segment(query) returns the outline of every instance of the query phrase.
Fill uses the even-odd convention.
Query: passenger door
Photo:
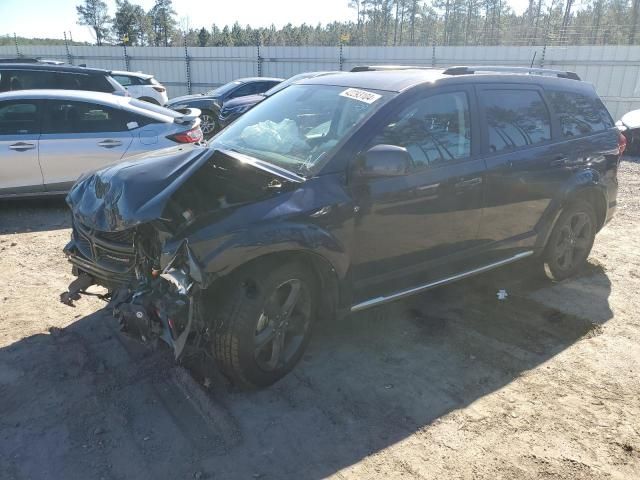
[[[476,147],[472,139],[472,132],[476,131],[472,91],[461,88],[453,90],[439,90],[430,95],[418,94],[409,98],[385,121],[365,147],[363,152],[376,145],[392,145],[404,147],[410,155],[412,163],[410,174],[404,176],[361,179],[354,176],[350,181],[355,204],[355,240],[352,269],[356,300],[365,299],[375,294],[393,292],[409,286],[414,286],[425,279],[425,274],[444,275],[450,265],[450,260],[468,258],[476,244],[476,238],[481,216],[484,186],[484,162],[474,157]]]
[[[41,103],[36,100],[12,100],[0,102],[0,195],[23,194],[37,193],[43,191],[43,178],[38,159],[38,144],[40,133]]]
[[[61,100],[49,100],[46,105],[46,110],[40,143],[40,161],[46,190],[50,191],[65,190],[71,186],[81,173],[98,169],[118,161],[122,158],[133,140],[127,125],[126,113],[119,109],[95,103]]]
[[[478,238],[500,258],[533,247],[544,214],[554,195],[571,173],[565,167],[568,153],[565,146],[552,140],[552,122],[542,89],[534,85],[494,85],[477,89],[483,121],[483,149],[486,156],[487,172],[486,202]]]

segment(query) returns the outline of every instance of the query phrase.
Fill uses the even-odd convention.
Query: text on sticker
[[[381,95],[371,92],[355,88],[349,88],[340,93],[340,97],[341,96],[357,100],[365,103],[370,104],[374,102],[381,97]]]

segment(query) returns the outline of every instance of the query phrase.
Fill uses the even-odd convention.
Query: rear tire
[[[584,267],[594,242],[597,228],[597,219],[595,210],[589,202],[582,200],[576,200],[568,205],[559,218],[552,232],[547,244],[544,255],[545,262],[551,275],[554,280],[562,280],[572,276]]]
[[[296,263],[277,266],[261,263],[250,268],[237,275],[218,306],[219,313],[213,338],[213,355],[220,369],[233,383],[245,387],[263,387],[273,384],[293,369],[302,356],[311,336],[311,329],[316,316],[317,302],[317,292],[315,276],[301,265]]]

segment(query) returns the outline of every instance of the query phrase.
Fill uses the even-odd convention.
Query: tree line
[[[578,5],[574,0],[528,0],[527,10],[517,15],[506,0],[347,0],[354,13],[354,20],[314,25],[304,24],[253,28],[249,25],[243,26],[236,22],[232,25],[191,27],[188,21],[179,22],[171,0],[159,0],[146,12],[141,6],[126,0],[116,0],[116,9],[112,17],[104,0],[85,0],[77,7],[78,23],[92,28],[97,44],[156,46],[186,45],[190,46],[319,45],[502,45],[522,45],[639,44],[640,39],[638,31],[640,0],[585,0]]]

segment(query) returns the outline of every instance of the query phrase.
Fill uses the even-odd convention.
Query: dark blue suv
[[[71,304],[91,284],[105,285],[123,329],[147,341],[159,336],[174,348],[176,359],[187,349],[203,348],[216,359],[222,371],[240,385],[268,386],[291,370],[302,355],[315,320],[363,310],[532,256],[558,280],[574,274],[585,262],[597,232],[610,219],[616,207],[617,169],[625,143],[593,88],[570,73],[545,70],[458,67],[445,70],[362,71],[305,79],[264,100],[200,149],[156,154],[84,176],[66,198],[73,212],[73,236],[65,251],[78,277],[61,298]]]

